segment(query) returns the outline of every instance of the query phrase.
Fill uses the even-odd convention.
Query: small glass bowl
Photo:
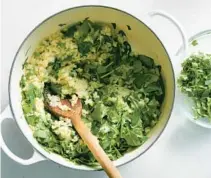
[[[179,77],[180,73],[182,69],[181,65],[187,57],[194,53],[202,52],[203,53],[211,54],[211,28],[210,30],[206,30],[196,34],[189,39],[189,47],[186,58],[181,58],[180,56],[180,59],[175,67],[178,70],[175,70],[175,73],[176,81]],[[177,84],[176,93],[176,105],[179,110],[178,111],[180,112],[187,118],[191,121],[203,127],[211,129],[211,122],[208,118],[204,118],[194,119],[194,114],[192,108],[194,105],[194,104],[191,98],[190,99],[187,95],[183,94],[183,92],[182,94]],[[182,49],[182,48],[177,52],[180,53]]]

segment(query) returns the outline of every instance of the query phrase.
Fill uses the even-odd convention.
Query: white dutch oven
[[[9,90],[10,106],[3,112],[1,122],[9,117],[13,117],[24,135],[34,148],[34,153],[30,159],[25,160],[20,158],[11,152],[9,148],[6,145],[1,135],[2,148],[7,155],[15,161],[21,164],[26,165],[32,164],[47,159],[51,160],[61,165],[71,168],[83,170],[95,170],[92,168],[81,165],[76,165],[56,154],[45,151],[33,137],[32,132],[24,118],[21,103],[21,91],[19,85],[22,73],[22,66],[25,61],[33,52],[40,40],[59,29],[59,24],[70,24],[84,20],[87,16],[93,21],[99,21],[107,23],[116,23],[118,27],[125,31],[131,44],[133,49],[141,54],[144,54],[155,59],[155,62],[162,66],[162,75],[164,80],[165,90],[165,98],[162,107],[162,112],[159,123],[154,128],[150,134],[148,140],[141,146],[132,152],[128,153],[118,160],[114,161],[115,165],[119,166],[131,161],[140,156],[150,148],[160,136],[167,124],[173,107],[175,91],[175,81],[173,69],[169,55],[164,46],[157,36],[149,26],[149,22],[144,22],[125,12],[113,8],[101,6],[82,6],[65,10],[54,15],[45,20],[36,27],[25,39],[18,50],[11,68],[9,86]],[[155,15],[161,16],[167,19],[177,27],[182,37],[184,51],[187,49],[187,41],[185,36],[181,27],[175,19],[165,13],[156,11],[149,14],[149,18]],[[128,30],[126,25],[130,25],[132,30]]]

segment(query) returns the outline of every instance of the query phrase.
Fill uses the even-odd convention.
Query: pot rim
[[[149,145],[147,149],[146,149],[141,153],[132,159],[129,160],[116,166],[116,167],[120,167],[135,160],[146,152],[155,144],[162,134],[166,127],[170,119],[173,109],[175,98],[176,85],[175,82],[175,74],[173,68],[173,67],[170,56],[168,52],[163,43],[153,30],[144,22],[135,16],[131,14],[130,13],[120,9],[108,6],[100,5],[82,5],[80,6],[76,6],[65,9],[55,13],[46,18],[32,29],[24,39],[20,45],[13,59],[9,74],[8,90],[9,98],[9,105],[11,109],[12,115],[13,116],[16,123],[24,136],[36,151],[40,154],[45,158],[47,158],[39,149],[35,148],[28,138],[24,133],[20,127],[16,119],[14,110],[12,106],[12,99],[10,91],[11,91],[11,84],[12,74],[14,66],[17,56],[21,49],[23,45],[30,35],[36,30],[44,23],[53,17],[57,15],[65,12],[71,10],[81,8],[93,7],[106,8],[114,10],[125,14],[135,19],[140,23],[141,23],[146,26],[149,31],[154,35],[161,44],[163,48],[169,59],[171,69],[173,77],[173,91],[174,89],[171,107],[167,120],[163,128],[162,128],[160,133],[158,134],[156,139]],[[63,165],[54,160],[50,159],[48,159],[59,165],[61,165],[65,167],[77,170],[88,171],[98,171],[102,170],[102,168],[92,169],[85,169],[75,168],[65,165]]]

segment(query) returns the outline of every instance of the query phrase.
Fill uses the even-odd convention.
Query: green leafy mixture
[[[87,19],[83,21],[71,26],[62,27],[61,30],[42,40],[32,56],[25,63],[23,67],[24,73],[21,80],[22,96],[22,105],[25,117],[33,132],[34,136],[41,145],[47,150],[58,154],[78,164],[83,164],[91,166],[98,165],[95,159],[87,147],[76,132],[69,119],[55,116],[46,111],[43,104],[44,98],[44,90],[46,87],[50,90],[52,95],[72,100],[74,96],[80,98],[83,106],[82,115],[83,120],[98,139],[100,144],[112,160],[116,160],[126,153],[143,144],[146,140],[148,134],[158,121],[160,114],[161,105],[164,97],[164,90],[161,75],[161,67],[155,64],[152,58],[132,52],[131,47],[124,32],[116,28],[116,24],[108,24],[94,23]]]
[[[185,61],[182,65],[182,70],[179,80],[178,78],[178,83],[181,90],[183,92],[193,99],[193,100],[195,104],[193,110],[195,114],[195,118],[197,119],[202,118],[206,118],[210,120],[211,122],[211,54],[206,54],[200,53],[198,54],[194,54],[192,55],[187,59]]]

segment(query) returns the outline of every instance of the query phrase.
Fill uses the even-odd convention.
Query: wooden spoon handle
[[[100,145],[97,139],[91,132],[89,129],[80,118],[76,118],[72,120],[72,122],[75,128],[81,137],[87,145],[89,149],[92,153],[96,159],[100,164],[110,178],[122,178],[118,170],[113,164],[113,163],[109,158]]]

